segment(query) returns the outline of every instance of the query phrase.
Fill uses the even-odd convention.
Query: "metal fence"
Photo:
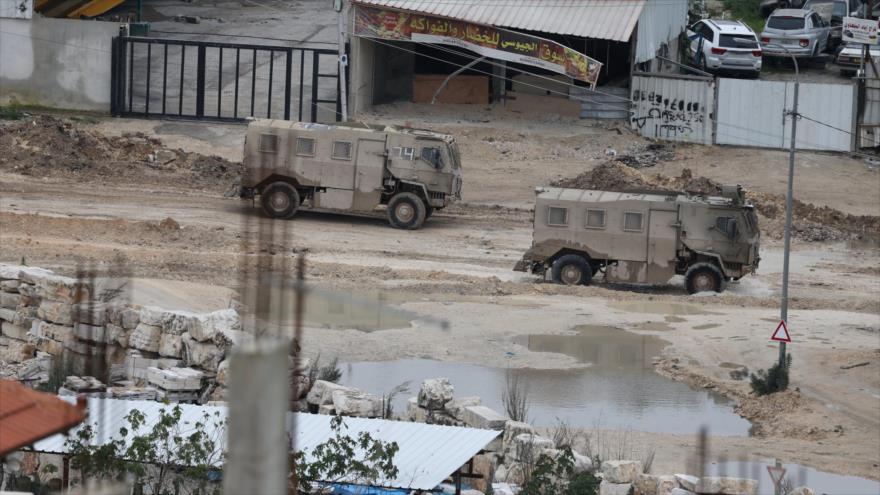
[[[650,74],[638,73],[633,76],[632,85],[632,104],[633,110],[630,120],[631,127],[645,137],[704,144],[712,144],[713,116],[712,109],[714,105],[714,79],[710,77],[664,74]]]
[[[316,122],[331,122],[340,120],[340,83],[337,50],[228,43],[120,36],[113,40],[111,106],[113,115],[147,117],[156,116],[225,121],[238,121],[250,116]]]

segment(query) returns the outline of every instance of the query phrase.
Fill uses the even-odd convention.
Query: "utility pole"
[[[339,65],[338,69],[339,73],[340,89],[341,95],[340,97],[342,122],[348,121],[347,98],[347,88],[346,71],[348,64],[348,58],[345,49],[346,34],[345,31],[346,23],[344,17],[345,17],[343,8],[344,4],[343,0],[334,0],[334,8],[337,12],[338,24],[338,49]]]
[[[781,304],[781,320],[787,324],[788,316],[788,299],[790,252],[793,208],[793,186],[796,144],[796,124],[798,116],[799,70],[796,58],[782,45],[772,44],[781,48],[791,56],[795,70],[795,78],[792,110],[788,113],[791,117],[791,131],[786,206],[786,218],[784,234],[784,250]],[[779,367],[784,368],[786,359],[786,342],[780,342],[779,351]]]

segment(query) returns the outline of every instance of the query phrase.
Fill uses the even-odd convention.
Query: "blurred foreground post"
[[[286,415],[289,407],[288,358],[288,347],[282,341],[267,339],[236,348],[230,362],[229,419],[227,449],[227,462],[224,474],[224,494],[287,495],[287,488],[289,439],[286,430]]]

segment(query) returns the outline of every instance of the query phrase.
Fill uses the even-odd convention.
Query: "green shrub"
[[[759,396],[767,395],[787,389],[789,382],[789,372],[792,360],[791,354],[787,354],[783,367],[778,363],[774,364],[769,370],[760,370],[755,374],[751,374],[751,388]]]

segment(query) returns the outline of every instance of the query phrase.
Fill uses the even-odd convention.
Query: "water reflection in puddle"
[[[792,487],[807,486],[814,490],[816,494],[841,495],[877,495],[880,491],[880,482],[857,477],[837,475],[820,471],[796,464],[782,464],[786,470],[785,479],[791,483]],[[707,475],[742,477],[759,480],[758,495],[774,495],[774,486],[766,467],[775,465],[773,461],[768,460],[764,462],[732,461],[724,461],[711,464],[707,466]]]
[[[644,349],[606,348],[600,353],[597,366],[578,370],[545,370],[525,369],[513,371],[526,378],[529,388],[531,423],[540,426],[551,426],[557,423],[557,418],[577,427],[619,429],[693,435],[704,423],[714,435],[747,435],[751,424],[734,413],[729,402],[702,390],[694,390],[684,384],[666,379],[653,372],[649,351],[658,349],[661,344],[651,344]],[[341,383],[377,394],[386,393],[399,383],[410,379],[412,386],[409,396],[414,396],[421,381],[428,378],[445,377],[453,383],[457,397],[480,396],[484,405],[503,412],[501,397],[507,370],[476,365],[419,359],[408,359],[388,362],[360,362],[343,365]],[[397,397],[394,402],[395,412],[403,413],[408,397]],[[591,351],[580,349],[574,353],[593,355]]]

